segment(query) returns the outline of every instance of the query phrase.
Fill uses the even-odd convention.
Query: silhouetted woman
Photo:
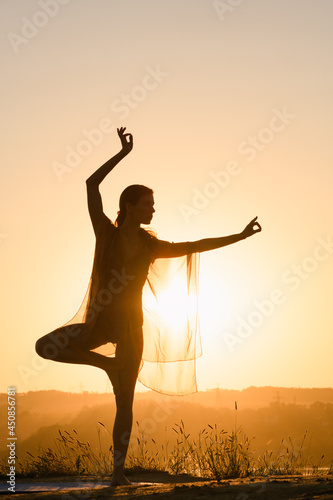
[[[96,238],[95,254],[92,274],[87,295],[82,308],[83,313],[79,321],[75,322],[76,317],[66,325],[40,338],[36,344],[36,351],[43,358],[68,363],[87,364],[101,368],[106,372],[112,384],[116,402],[116,414],[113,432],[114,454],[114,465],[112,485],[130,484],[123,472],[132,426],[132,410],[134,391],[142,359],[143,343],[143,333],[142,290],[147,277],[150,264],[159,258],[173,258],[219,248],[234,243],[250,236],[262,230],[255,217],[241,233],[225,237],[204,239],[192,242],[172,243],[160,240],[142,228],[140,224],[150,224],[154,211],[154,198],[152,189],[139,185],[133,185],[126,188],[120,196],[120,209],[114,225],[104,213],[99,189],[99,185],[115,166],[132,150],[133,144],[132,134],[125,133],[125,128],[119,128],[118,133],[122,146],[121,151],[103,165],[87,179],[88,208]],[[98,352],[99,347],[110,344],[116,347],[114,357],[109,357]]]

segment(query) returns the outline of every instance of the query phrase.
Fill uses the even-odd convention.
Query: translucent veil
[[[143,289],[143,307],[144,317],[143,330],[144,346],[141,366],[138,379],[145,386],[161,393],[172,395],[184,395],[197,391],[196,376],[196,360],[202,353],[199,328],[198,307],[198,286],[199,254],[190,254],[182,257],[157,259],[150,266],[148,276]],[[105,277],[105,265],[104,260],[105,252],[111,252],[116,228],[107,217],[96,240],[93,267],[87,291],[79,309],[72,319],[60,328],[66,330],[81,331],[98,339],[96,324],[101,306],[107,305],[109,291]],[[116,345],[109,342],[99,344],[90,350],[108,356],[114,356]]]
[[[144,338],[143,365],[139,374],[139,381],[146,386],[156,391],[172,395],[182,395],[197,391],[196,376],[196,360],[202,353],[199,329],[198,304],[198,282],[199,254],[191,254],[184,257],[165,259],[158,259],[151,265],[147,281],[143,290],[143,299],[144,317],[143,332]]]

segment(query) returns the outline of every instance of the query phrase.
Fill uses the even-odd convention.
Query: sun
[[[144,347],[146,359],[166,361],[185,359],[193,359],[198,346],[199,331],[197,291],[195,281],[188,278],[186,265],[178,267],[172,262],[172,272],[162,274],[160,279],[155,281],[154,293],[149,285],[145,286],[143,296],[144,322]]]
[[[182,279],[178,277],[176,277],[164,287],[159,294],[155,302],[154,307],[155,312],[159,315],[161,319],[172,331],[176,331],[185,327],[192,314],[195,313],[196,305],[196,296],[194,291],[188,291],[186,285]]]

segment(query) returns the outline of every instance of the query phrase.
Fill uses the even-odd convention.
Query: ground
[[[3,500],[11,498],[38,500],[67,500],[72,499],[89,500],[114,498],[119,500],[132,499],[145,499],[155,498],[178,500],[182,499],[191,500],[210,498],[229,500],[248,500],[252,499],[265,500],[287,500],[291,499],[324,500],[333,499],[333,478],[320,476],[292,476],[239,479],[220,481],[205,481],[186,476],[171,476],[166,473],[146,473],[131,476],[130,480],[136,483],[130,486],[112,487],[108,486],[109,481],[93,478],[57,478],[53,480],[18,480],[16,484],[25,483],[27,490],[23,492],[11,493],[4,490],[5,480],[2,484],[1,496]],[[37,488],[39,484],[40,491],[28,491],[29,487]],[[45,489],[50,487],[62,489],[45,491]]]

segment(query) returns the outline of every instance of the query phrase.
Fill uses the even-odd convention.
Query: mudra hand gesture
[[[121,141],[123,153],[127,154],[132,150],[133,146],[133,138],[132,134],[129,133],[125,133],[126,127],[120,127],[122,128],[117,128],[118,135]]]
[[[254,234],[261,231],[262,229],[260,225],[257,221],[257,217],[255,217],[245,228],[242,232],[242,235],[246,238],[253,235]]]

